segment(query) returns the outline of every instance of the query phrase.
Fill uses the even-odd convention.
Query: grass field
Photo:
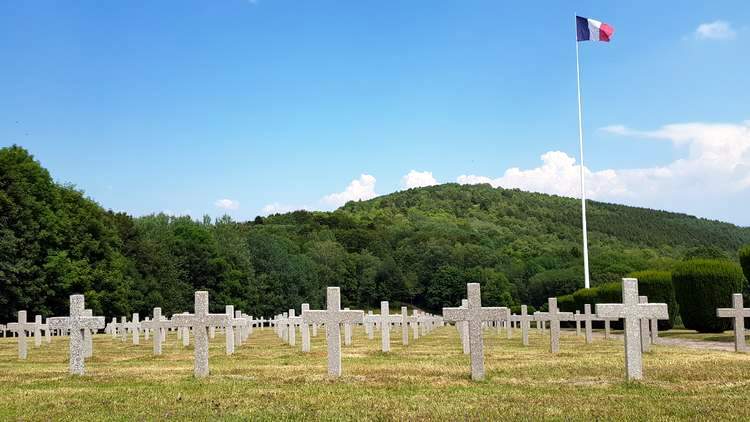
[[[547,351],[548,338],[532,332],[530,348],[521,346],[518,334],[511,341],[489,330],[485,336],[487,381],[473,383],[469,378],[469,358],[462,354],[455,328],[444,327],[406,347],[400,346],[400,331],[394,330],[392,353],[385,355],[379,352],[379,339],[367,340],[362,329],[355,330],[354,345],[345,348],[343,378],[333,381],[326,379],[324,332],[313,340],[313,352],[305,355],[282,343],[271,330],[257,331],[231,358],[224,355],[223,338],[219,333],[211,345],[211,376],[204,380],[192,379],[192,348],[184,349],[171,333],[162,357],[152,357],[150,341],[137,346],[102,335],[95,337],[95,356],[87,362],[87,376],[74,378],[67,374],[67,341],[61,337],[39,349],[30,348],[28,361],[17,361],[15,339],[0,339],[0,420],[200,420],[204,419],[303,420],[459,420],[540,419],[577,420],[610,419],[630,420],[651,419],[750,419],[750,355],[659,346],[644,357],[645,382],[625,383],[622,342],[599,340],[591,346],[571,334],[563,336],[561,354],[552,357]]]

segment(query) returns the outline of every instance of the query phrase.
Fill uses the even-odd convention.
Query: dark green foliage
[[[673,273],[673,281],[681,318],[685,327],[702,332],[721,332],[730,328],[732,323],[729,319],[716,317],[716,309],[720,307],[731,307],[731,294],[743,291],[745,280],[740,266],[733,262],[720,260],[694,259],[683,263],[677,266]]]
[[[629,277],[638,278],[639,295],[647,296],[650,303],[666,303],[668,306],[669,316],[669,320],[659,320],[659,329],[671,329],[673,326],[679,311],[679,307],[676,300],[672,278],[672,273],[668,271],[647,270],[629,274]]]
[[[750,245],[746,245],[746,246],[742,248],[739,252],[739,256],[740,264],[743,270],[743,272],[747,281],[750,281]]]
[[[451,184],[408,190],[361,202],[352,202],[333,212],[298,211],[239,223],[228,218],[195,220],[158,214],[138,218],[106,211],[74,188],[55,183],[45,169],[20,147],[0,148],[0,320],[9,320],[19,308],[47,316],[66,313],[68,294],[84,293],[95,312],[111,317],[137,312],[148,316],[154,306],[161,306],[166,314],[191,309],[194,289],[209,289],[213,312],[230,303],[250,314],[268,316],[307,301],[314,309],[324,306],[326,285],[341,286],[343,306],[369,308],[386,299],[433,311],[459,304],[466,294],[466,282],[481,282],[484,303],[489,306],[545,305],[548,297],[569,295],[583,286],[579,203],[576,199],[488,187]],[[750,241],[750,229],[671,213],[592,202],[589,207],[592,282],[596,289],[631,272],[652,268],[669,270],[687,254],[732,253]]]
[[[557,297],[557,301],[558,309],[563,312],[575,312],[576,307],[574,298],[572,294],[567,294],[569,295],[565,295]]]

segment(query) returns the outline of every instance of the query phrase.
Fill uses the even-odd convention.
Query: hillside
[[[574,199],[510,190],[451,184],[404,191],[345,206],[334,212],[296,212],[239,223],[227,218],[199,221],[160,214],[137,218],[103,209],[74,188],[54,183],[51,175],[21,147],[0,148],[0,320],[8,320],[18,308],[45,315],[64,313],[68,294],[82,292],[96,313],[114,317],[136,311],[146,316],[154,306],[161,306],[166,313],[190,309],[194,289],[209,289],[216,311],[229,302],[253,315],[269,315],[287,309],[293,303],[309,302],[313,308],[323,306],[323,286],[341,285],[343,306],[373,307],[383,298],[434,310],[462,299],[466,282],[481,282],[487,305],[541,304],[549,295],[570,293],[582,285],[579,202]],[[612,281],[632,271],[653,268],[670,268],[677,260],[692,256],[723,256],[736,261],[739,246],[750,243],[750,229],[673,213],[592,202],[589,213],[592,279],[594,284]]]

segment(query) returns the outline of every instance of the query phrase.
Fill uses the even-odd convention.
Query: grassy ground
[[[573,335],[564,335],[561,354],[552,357],[547,351],[547,340],[533,332],[530,347],[521,347],[518,332],[512,341],[490,332],[485,335],[487,380],[473,383],[469,378],[469,358],[461,353],[455,329],[447,326],[405,348],[400,345],[400,331],[394,330],[392,354],[379,353],[379,338],[369,342],[361,329],[355,331],[355,345],[345,348],[344,377],[333,382],[326,378],[324,332],[314,339],[313,352],[305,355],[281,343],[269,329],[258,332],[233,357],[225,357],[220,334],[211,344],[211,376],[204,380],[192,379],[192,350],[178,345],[176,337],[171,334],[162,357],[152,357],[150,341],[137,346],[101,335],[95,338],[95,357],[87,362],[86,377],[67,376],[67,340],[59,338],[39,349],[30,349],[28,362],[17,361],[15,340],[0,339],[0,420],[160,420],[243,419],[266,420],[451,420],[544,419],[573,420],[614,419],[750,419],[750,355],[659,346],[645,356],[645,382],[625,383],[622,342],[599,340],[591,346]]]
[[[734,335],[733,331],[726,331],[722,333],[699,333],[693,330],[679,329],[675,329],[659,333],[659,337],[672,338],[679,338],[698,341],[711,341],[733,343],[734,341]],[[750,339],[750,335],[746,335],[746,339]]]

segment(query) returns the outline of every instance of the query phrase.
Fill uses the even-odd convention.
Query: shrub
[[[575,302],[572,294],[565,295],[557,297],[558,310],[562,312],[575,312]]]
[[[594,306],[598,301],[599,291],[598,287],[594,287],[589,289],[581,289],[573,293],[574,304],[575,310],[579,310],[583,313],[585,304],[591,304],[592,312],[594,312]]]
[[[741,249],[740,248],[739,254],[740,264],[742,268],[747,281],[750,281],[750,245],[747,245]]]
[[[654,303],[664,303],[668,304],[669,320],[659,320],[659,329],[671,329],[674,325],[679,310],[675,296],[671,272],[667,271],[647,270],[631,273],[628,277],[637,278],[639,282],[639,294],[648,297],[649,302]]]
[[[521,313],[521,305],[514,305],[510,307],[510,309],[513,314],[516,314],[520,315]],[[527,314],[532,315],[534,315],[532,314],[538,310],[532,305],[527,305]]]
[[[673,283],[681,317],[685,327],[700,332],[720,332],[731,328],[732,322],[729,318],[716,318],[716,308],[723,307],[731,307],[731,295],[742,291],[745,281],[740,266],[730,261],[718,260],[697,259],[678,264],[673,273]]]
[[[601,285],[597,287],[597,303],[622,303],[622,282],[612,282]]]

